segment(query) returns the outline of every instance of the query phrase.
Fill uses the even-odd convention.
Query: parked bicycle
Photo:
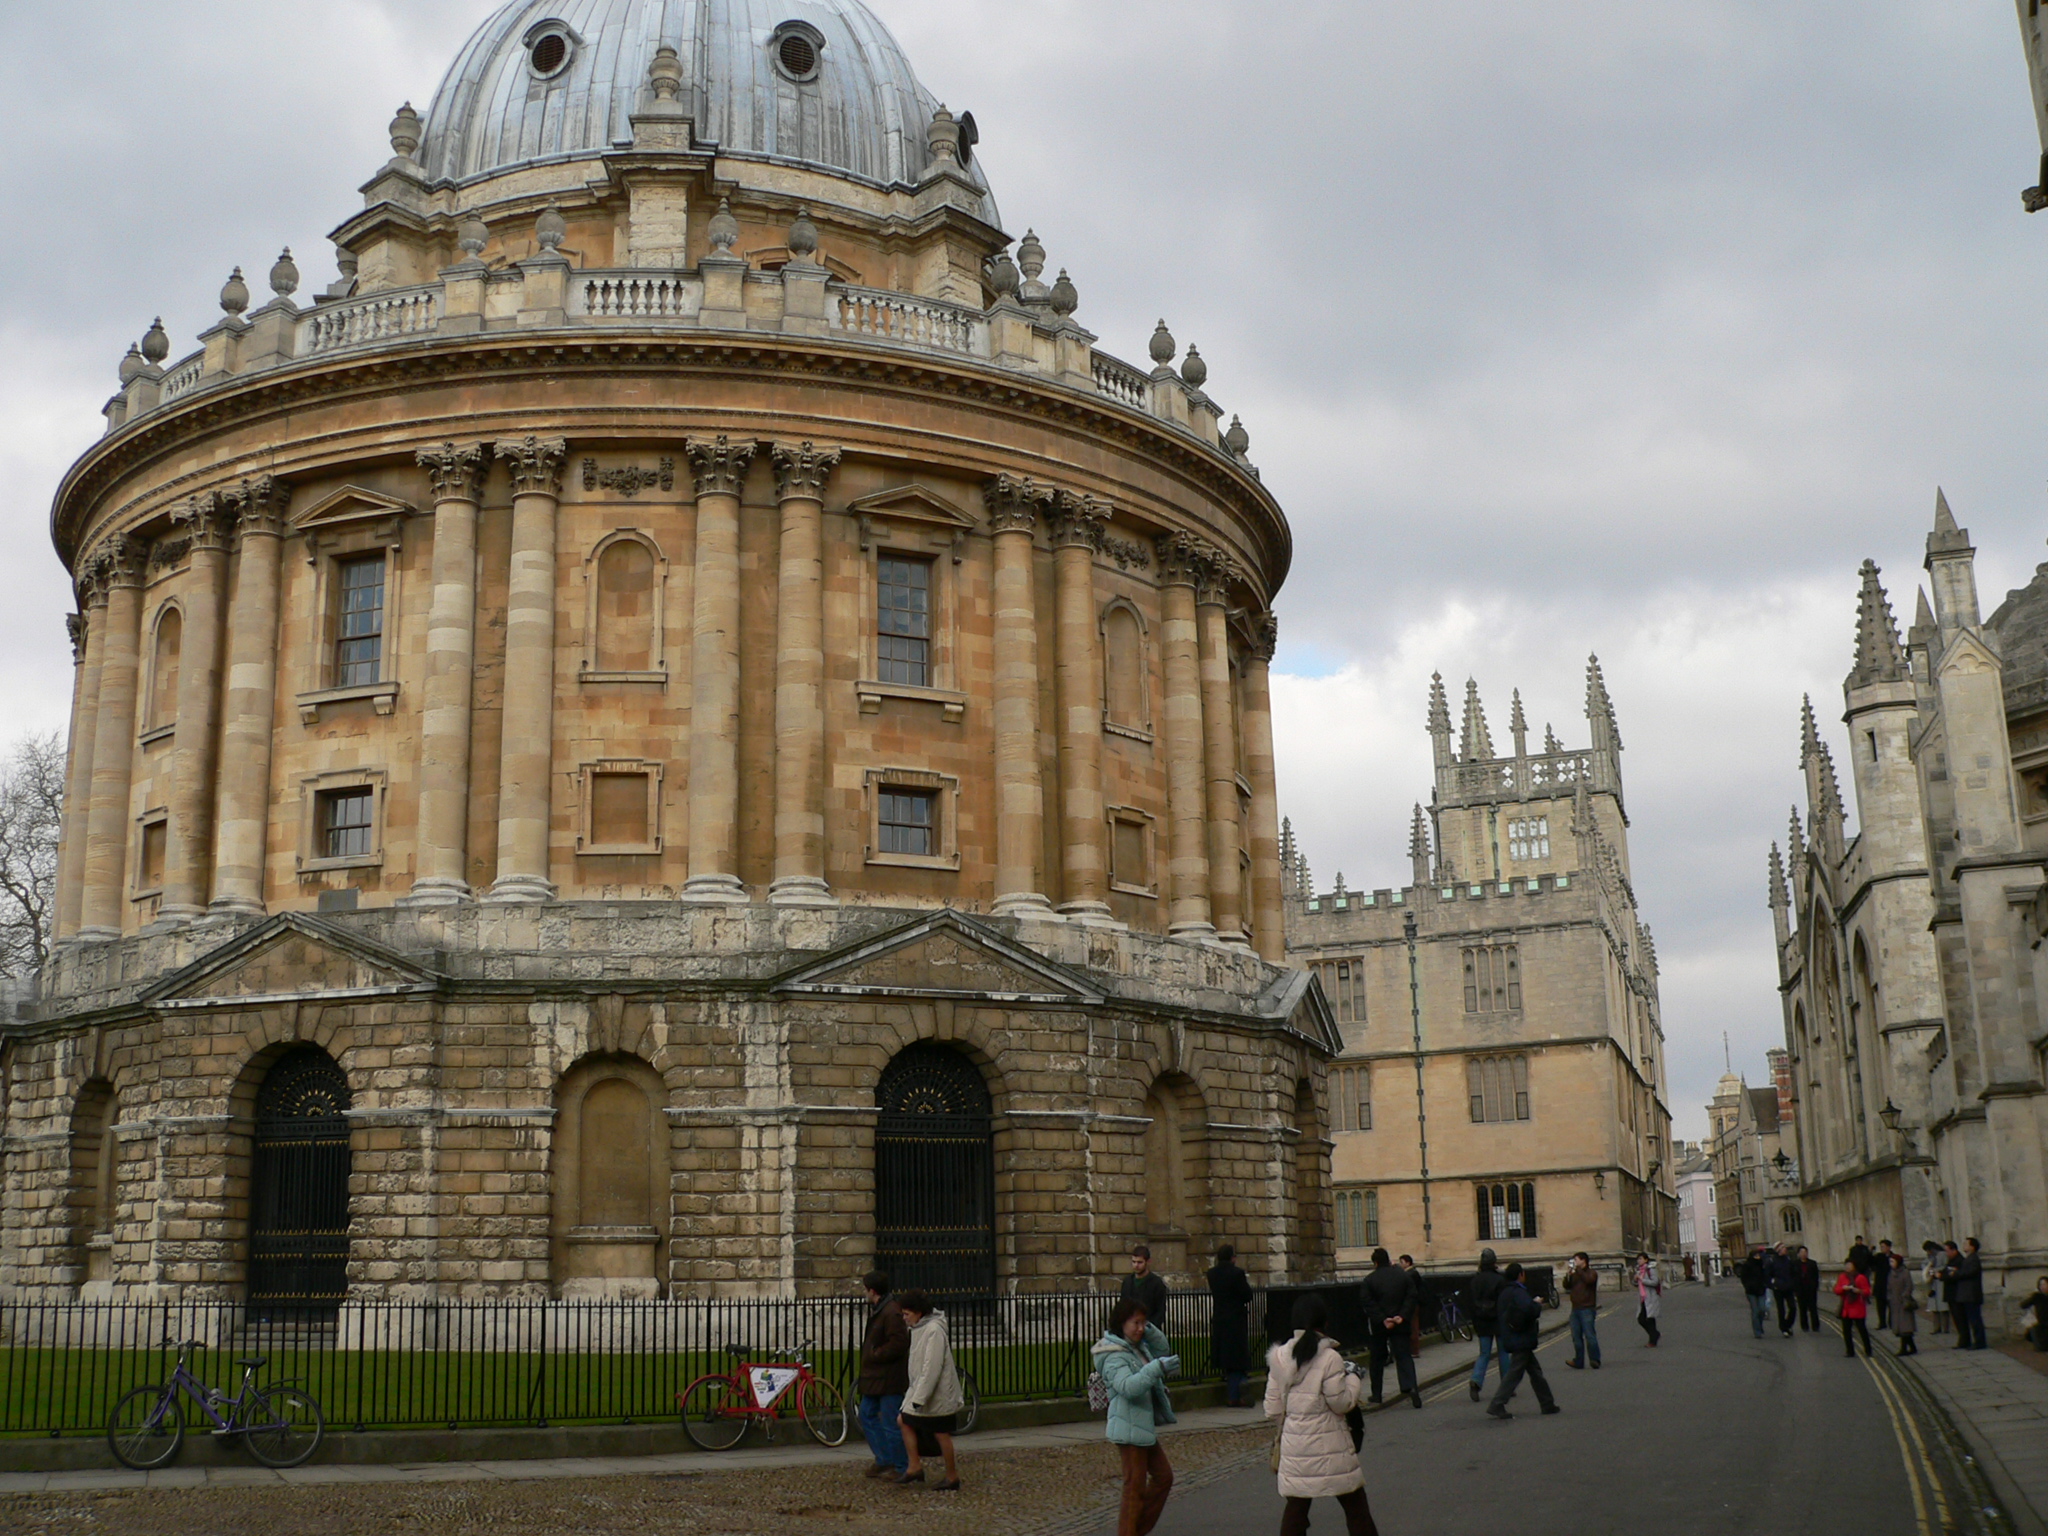
[[[240,1440],[258,1462],[273,1469],[299,1466],[315,1452],[324,1436],[324,1421],[318,1402],[290,1382],[258,1387],[255,1374],[267,1364],[267,1356],[242,1357],[234,1362],[244,1370],[240,1389],[232,1398],[202,1382],[188,1369],[192,1352],[206,1347],[198,1340],[173,1341],[167,1338],[163,1347],[179,1351],[172,1374],[163,1384],[133,1388],[117,1401],[107,1422],[107,1440],[116,1458],[130,1469],[149,1470],[166,1465],[179,1453],[187,1428],[186,1398],[209,1423],[214,1437]]]
[[[794,1359],[762,1361],[756,1351],[729,1345],[724,1352],[736,1362],[731,1372],[703,1374],[676,1396],[684,1430],[693,1443],[708,1451],[728,1450],[739,1444],[753,1423],[761,1423],[765,1437],[772,1442],[777,1422],[790,1411],[819,1444],[836,1447],[846,1440],[848,1427],[845,1396],[837,1386],[814,1372],[807,1358],[814,1348],[814,1340],[804,1340],[793,1353]]]
[[[1471,1340],[1474,1336],[1474,1329],[1470,1320],[1465,1317],[1454,1296],[1446,1294],[1440,1305],[1437,1327],[1441,1340],[1446,1344],[1458,1340]]]

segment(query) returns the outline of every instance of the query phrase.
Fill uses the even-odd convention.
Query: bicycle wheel
[[[847,1437],[848,1427],[845,1399],[836,1386],[821,1378],[813,1377],[802,1383],[797,1404],[798,1414],[806,1429],[822,1446],[835,1447],[843,1444]]]
[[[732,1377],[714,1374],[698,1377],[679,1397],[683,1429],[693,1443],[706,1451],[724,1451],[736,1446],[746,1434],[752,1402],[749,1393]]]
[[[107,1441],[118,1462],[132,1469],[145,1471],[164,1466],[178,1454],[185,1432],[184,1414],[172,1390],[163,1386],[141,1386],[119,1398],[107,1421]]]
[[[956,1434],[963,1435],[972,1432],[978,1419],[979,1401],[978,1388],[973,1373],[962,1371],[959,1378],[964,1400],[963,1405],[956,1417]]]
[[[308,1460],[324,1438],[324,1418],[316,1401],[307,1394],[291,1386],[256,1392],[245,1427],[245,1442],[251,1455],[264,1466],[275,1468],[295,1467]]]

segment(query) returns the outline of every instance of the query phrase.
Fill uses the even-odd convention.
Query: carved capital
[[[438,448],[417,450],[416,462],[427,471],[433,501],[479,501],[488,465],[489,451],[483,443],[460,445],[450,442]]]
[[[150,554],[150,544],[130,534],[117,534],[105,541],[96,553],[103,562],[103,581],[108,588],[139,587],[143,582]]]
[[[984,500],[994,534],[1017,532],[1034,535],[1041,520],[1045,518],[1054,500],[1054,491],[1027,478],[1002,474],[984,485]]]
[[[79,612],[65,616],[66,631],[72,647],[75,665],[82,663],[87,643],[88,629],[88,620],[85,613]]]
[[[1198,605],[1212,604],[1227,605],[1229,586],[1243,575],[1241,569],[1232,558],[1213,546],[1206,546],[1201,572],[1197,583],[1196,598]]]
[[[210,492],[192,498],[172,513],[172,522],[179,527],[188,547],[196,551],[224,551],[228,546],[233,528],[233,514],[227,497],[218,492]],[[164,546],[159,544],[159,562]]]
[[[1198,587],[1201,583],[1207,558],[1207,546],[1194,536],[1181,531],[1158,535],[1155,544],[1162,586]]]
[[[1271,663],[1277,648],[1277,617],[1271,610],[1261,610],[1248,614],[1247,625],[1250,636],[1250,655],[1261,663]]]
[[[111,562],[104,549],[95,549],[80,558],[75,569],[75,578],[81,610],[105,605],[108,597],[108,580]]]
[[[822,500],[825,487],[832,471],[841,459],[841,450],[834,448],[818,448],[808,441],[797,445],[775,444],[771,446],[771,461],[776,481],[778,501],[801,498]]]
[[[288,499],[287,489],[269,475],[246,478],[237,488],[223,494],[223,505],[236,522],[242,536],[259,535],[277,537],[282,535],[285,509]]]
[[[1052,526],[1052,540],[1055,548],[1083,547],[1097,553],[1102,547],[1112,509],[1109,503],[1087,495],[1065,491],[1055,493]]]
[[[564,439],[543,439],[530,435],[522,439],[501,440],[493,447],[496,457],[505,462],[510,473],[513,495],[537,494],[558,497],[561,489],[561,474],[567,451]]]
[[[700,498],[709,495],[740,495],[757,446],[751,441],[732,442],[724,433],[714,439],[687,439],[685,446],[694,474],[696,495]]]

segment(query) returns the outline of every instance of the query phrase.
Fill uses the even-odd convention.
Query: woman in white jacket
[[[908,1383],[899,1418],[909,1464],[898,1486],[924,1484],[923,1459],[934,1455],[943,1457],[945,1479],[931,1486],[935,1492],[960,1490],[954,1446],[955,1421],[965,1402],[950,1344],[946,1315],[935,1309],[923,1292],[911,1290],[899,1296],[897,1304],[910,1328]]]
[[[1336,1340],[1321,1333],[1328,1320],[1327,1306],[1313,1294],[1296,1303],[1293,1320],[1298,1329],[1290,1341],[1269,1351],[1265,1412],[1282,1420],[1279,1436],[1278,1490],[1285,1502],[1280,1536],[1306,1536],[1312,1499],[1335,1497],[1346,1515],[1348,1536],[1378,1536],[1370,1511],[1359,1456],[1345,1417],[1359,1405],[1365,1386],[1355,1367],[1343,1358]]]

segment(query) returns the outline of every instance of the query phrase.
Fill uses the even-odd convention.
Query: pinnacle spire
[[[1788,837],[1788,846],[1790,858],[1795,867],[1805,859],[1807,854],[1807,847],[1798,809],[1796,805],[1791,808]]]
[[[1880,568],[1867,558],[1862,564],[1855,658],[1849,681],[1851,687],[1872,683],[1901,681],[1908,676],[1906,661],[1887,593],[1880,581]]]
[[[1468,678],[1464,705],[1461,736],[1461,757],[1467,761],[1493,759],[1494,752],[1476,680]]]
[[[1593,743],[1596,748],[1604,747],[1618,753],[1623,747],[1612,702],[1605,685],[1603,673],[1597,655],[1591,655],[1588,662],[1586,712],[1593,729]]]
[[[1428,731],[1434,736],[1449,737],[1452,728],[1448,708],[1447,696],[1440,673],[1435,673],[1432,678],[1429,696],[1428,717]]]
[[[1960,531],[1945,497],[1945,491],[1938,485],[1934,529],[1937,534],[1953,534]]]
[[[1427,820],[1423,809],[1419,802],[1414,805],[1411,828],[1410,854],[1412,858],[1424,858],[1428,856],[1430,842]]]
[[[1801,723],[1801,746],[1800,764],[1803,769],[1822,749],[1818,734],[1816,717],[1813,708],[1810,695],[1805,695],[1802,700]]]
[[[1546,722],[1545,731],[1545,753],[1552,755],[1559,753],[1562,749],[1561,744],[1555,734],[1551,723]]]
[[[1925,586],[1918,588],[1915,616],[1913,627],[1914,632],[1934,630],[1935,622]]]
[[[1518,758],[1527,756],[1526,746],[1528,727],[1518,687],[1513,692],[1510,727],[1515,746],[1515,753]]]
[[[1774,841],[1771,845],[1769,857],[1769,905],[1775,910],[1784,908],[1790,904],[1785,882],[1785,869],[1778,844]]]

